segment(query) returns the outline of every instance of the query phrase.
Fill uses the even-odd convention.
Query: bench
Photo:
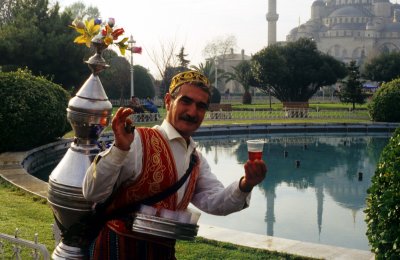
[[[232,105],[230,104],[226,104],[212,103],[209,105],[209,109],[208,109],[210,116],[211,119],[231,119],[232,117]]]
[[[307,102],[282,102],[283,104],[283,108],[285,112],[285,116],[289,118],[306,118],[308,117],[309,103]]]

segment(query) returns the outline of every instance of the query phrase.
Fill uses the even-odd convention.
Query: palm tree
[[[212,86],[211,91],[211,103],[220,103],[221,97],[219,90],[212,85],[214,83],[215,83],[216,75],[215,65],[213,61],[211,60],[206,60],[206,63],[201,63],[197,66],[194,65],[190,66],[190,68],[197,71],[201,73],[209,79],[211,84]],[[225,74],[224,70],[220,69],[217,69],[217,72],[218,78],[223,78]]]
[[[244,89],[244,93],[242,97],[242,103],[245,104],[251,104],[252,102],[252,97],[249,91],[249,90],[251,86],[255,81],[251,70],[251,65],[249,61],[243,60],[245,61],[240,62],[237,66],[233,67],[234,72],[226,72],[224,76],[225,76],[225,83],[230,82],[228,81],[234,80],[241,84],[242,85]]]
[[[205,64],[200,62],[198,66],[192,65],[191,64],[190,68],[197,71],[201,73],[205,76],[211,81],[213,81],[215,78],[215,71],[213,63],[209,60],[207,60]]]

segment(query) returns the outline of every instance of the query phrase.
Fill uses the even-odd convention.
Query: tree
[[[188,66],[188,65],[190,62],[191,61],[184,58],[189,55],[187,54],[185,54],[184,51],[184,47],[182,46],[178,55],[177,56],[179,60],[179,64],[181,68],[186,70]]]
[[[232,80],[234,80],[238,82],[242,85],[244,89],[244,93],[242,97],[242,103],[245,104],[251,104],[252,100],[251,94],[250,94],[249,90],[252,84],[254,85],[255,84],[255,80],[251,70],[251,65],[249,61],[244,60],[234,67],[232,67],[234,71],[233,73],[229,72],[225,73],[226,77],[226,83]]]
[[[204,49],[203,50],[203,56],[207,59],[213,59],[218,56],[222,56],[220,57],[223,63],[225,56],[229,51],[230,50],[235,48],[237,44],[237,40],[235,36],[233,35],[228,35],[224,37],[219,37],[214,39],[206,45]]]
[[[216,76],[215,63],[210,60],[206,60],[206,63],[199,63],[197,66],[195,65],[190,66],[190,68],[197,71],[201,73],[205,76],[210,80],[210,84],[212,84],[215,82]],[[217,69],[217,74],[221,76],[224,74],[224,70],[220,69]]]
[[[205,76],[209,79],[211,84],[215,79],[216,74],[215,73],[215,69],[214,65],[210,60],[206,60],[206,63],[200,63],[196,66],[197,65],[191,65],[190,67],[191,69],[199,72]]]
[[[368,104],[368,108],[370,116],[373,121],[382,122],[400,122],[400,78],[385,83],[373,94],[372,101]]]
[[[168,93],[170,84],[171,84],[172,78],[177,74],[182,71],[181,67],[172,66],[167,66],[165,69],[164,73],[163,71],[163,78],[161,81],[160,90],[163,92],[159,93],[162,95],[159,97],[163,98],[166,93]]]
[[[3,71],[14,71],[18,68],[28,68],[36,75],[44,75],[53,81],[61,85],[66,89],[71,89],[75,88],[83,83],[89,71],[83,61],[84,57],[89,55],[88,50],[74,44],[73,41],[76,36],[74,31],[68,27],[72,20],[68,13],[59,14],[59,8],[58,3],[50,7],[47,0],[38,0],[34,1],[20,0],[16,0],[16,4],[13,7],[11,20],[4,25],[0,31],[0,50],[1,64]]]
[[[131,75],[129,62],[125,58],[120,56],[114,51],[110,49],[106,49],[103,54],[103,56],[110,67],[101,73],[100,74],[100,78],[107,95],[111,99],[126,99],[130,98],[130,75]],[[154,97],[155,93],[153,81],[147,69],[138,65],[134,65],[134,80],[135,96],[140,97],[138,98]]]
[[[215,83],[217,75],[221,75],[220,76],[219,78],[223,78],[225,74],[224,70],[220,69],[217,68],[217,73],[216,75],[215,63],[210,60],[206,60],[206,63],[201,63],[197,66],[193,65],[192,64],[191,69],[195,70],[201,73],[205,76],[210,80],[211,88],[211,103],[220,103],[221,97],[219,90],[212,84]]]
[[[103,52],[103,56],[109,66],[108,68],[99,74],[102,83],[105,91],[107,95],[110,99],[130,99],[130,65],[128,61],[123,57],[119,56],[113,49],[107,49]]]
[[[1,102],[0,111],[0,141],[0,153],[7,151],[25,151],[47,143],[52,142],[61,137],[71,129],[68,123],[66,109],[68,105],[69,93],[56,84],[43,77],[33,76],[29,70],[19,70],[15,72],[0,72],[0,98]]]
[[[135,88],[135,94],[140,98],[144,98],[148,97],[153,98],[155,95],[155,91],[154,86],[153,79],[148,70],[145,68],[139,65],[135,65],[134,68],[134,72],[135,78],[134,76]]]
[[[400,219],[398,216],[399,212],[400,198],[399,190],[400,188],[400,167],[399,163],[400,151],[400,128],[397,128],[393,135],[390,139],[388,144],[383,150],[378,164],[376,168],[375,173],[371,180],[371,185],[367,192],[367,205],[365,210],[366,216],[367,231],[366,233],[371,249],[375,254],[376,259],[398,259],[400,252],[398,244],[400,240]]]
[[[70,13],[72,18],[76,19],[76,18],[80,20],[88,20],[98,18],[100,17],[100,13],[97,7],[90,6],[86,6],[82,1],[78,1],[68,6],[63,10],[65,11],[63,12]]]
[[[16,4],[17,0],[0,0],[0,29],[3,25],[7,24],[12,21],[13,15],[13,10]]]
[[[152,53],[149,56],[152,61],[155,65],[159,73],[161,80],[161,85],[159,86],[160,90],[160,97],[163,98],[164,94],[168,92],[168,88],[172,78],[179,70],[177,69],[179,62],[176,55],[175,56],[176,50],[176,45],[175,40],[167,44],[160,42],[160,48],[161,48],[159,52],[154,49]]]
[[[358,66],[357,66],[355,61],[351,61],[347,67],[347,71],[348,75],[344,81],[343,80],[344,85],[342,89],[340,91],[339,95],[341,102],[348,103],[352,103],[353,109],[354,111],[355,107],[355,104],[361,104],[365,103],[365,99],[366,97],[362,90],[362,83],[360,80],[360,74]]]
[[[373,81],[384,82],[388,82],[400,76],[400,52],[393,52],[391,53],[384,53],[374,58],[366,64],[362,73],[364,77]]]
[[[265,48],[254,55],[252,59],[252,70],[261,90],[266,91],[270,88],[273,96],[283,102],[306,102],[323,86],[330,85],[334,83],[339,79],[344,77],[346,73],[345,67],[343,63],[326,54],[319,52],[317,48],[316,43],[309,39],[302,38],[294,42],[289,42],[286,46],[278,45],[272,45]]]

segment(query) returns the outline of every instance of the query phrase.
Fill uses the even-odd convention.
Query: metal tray
[[[183,223],[164,218],[137,213],[135,216],[132,227],[132,230],[139,233],[148,234],[168,238],[182,240],[194,240],[195,236],[197,236],[198,229],[198,225]]]

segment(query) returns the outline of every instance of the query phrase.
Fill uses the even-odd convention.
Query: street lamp
[[[218,64],[218,60],[216,56],[214,60],[215,66],[215,88],[217,89],[218,76],[217,72],[218,68],[217,69]]]
[[[131,97],[135,96],[134,95],[134,75],[133,58],[133,50],[132,52],[135,42],[132,35],[131,34],[129,41],[128,40],[129,47],[131,51],[130,58],[130,64],[131,82]]]

